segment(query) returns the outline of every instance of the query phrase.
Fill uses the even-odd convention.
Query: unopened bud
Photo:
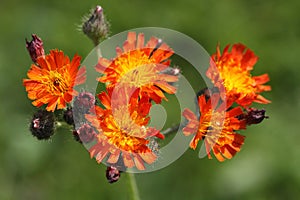
[[[119,179],[121,175],[120,171],[115,167],[111,166],[107,167],[106,173],[106,177],[109,183],[113,183],[119,180]]]
[[[26,47],[28,51],[33,62],[36,62],[38,57],[43,56],[45,55],[43,46],[43,42],[37,35],[33,34],[32,35],[32,40],[30,42],[26,39],[25,38],[26,43]]]
[[[248,125],[261,123],[265,118],[270,118],[267,116],[265,116],[265,112],[267,112],[263,109],[260,110],[255,108],[250,108],[244,116],[245,121],[246,119],[246,124]]]
[[[93,141],[96,137],[97,134],[96,133],[94,129],[88,124],[83,124],[80,128],[75,131],[73,131],[73,133],[75,140],[80,142],[81,143],[89,143]]]
[[[103,13],[103,10],[101,6],[96,6],[96,8],[95,9],[91,11],[90,15],[88,17],[84,17],[82,28],[83,33],[87,35],[93,42],[96,47],[100,42],[101,40],[105,39],[108,35],[110,26],[105,17]]]
[[[67,124],[72,125],[74,125],[74,121],[72,108],[69,108],[68,106],[67,110],[65,110],[63,114],[63,118]]]
[[[91,93],[87,92],[81,92],[77,97],[76,95],[73,105],[73,110],[76,116],[79,115],[85,114],[89,113],[89,111],[95,104],[95,98]]]
[[[45,110],[39,110],[35,113],[34,114],[30,124],[30,130],[33,136],[37,137],[40,140],[44,139],[48,139],[54,134],[55,124],[55,120],[53,112],[49,112]]]

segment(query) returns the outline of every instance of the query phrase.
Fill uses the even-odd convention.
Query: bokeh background
[[[300,75],[300,1],[292,0],[254,0],[250,1],[232,0],[216,1],[194,0],[154,0],[150,1],[132,0],[105,0],[101,1],[63,0],[42,1],[34,0],[2,0],[0,4],[0,106],[0,200],[29,199],[33,200],[72,199],[131,199],[128,177],[125,173],[115,185],[107,183],[104,173],[105,167],[90,159],[87,150],[74,141],[68,129],[59,129],[57,134],[49,141],[37,141],[28,130],[28,124],[34,109],[27,97],[22,82],[31,63],[25,47],[25,38],[30,39],[32,33],[36,33],[43,39],[46,52],[50,49],[57,48],[64,50],[66,54],[72,56],[77,53],[85,57],[94,46],[81,32],[77,31],[82,16],[99,3],[103,8],[112,25],[111,32],[115,34],[133,28],[151,26],[169,28],[182,32],[198,41],[210,53],[214,53],[218,41],[223,49],[226,44],[241,42],[251,48],[260,58],[253,73],[257,75],[267,72],[271,79],[272,91],[263,95],[272,100],[272,104],[260,106],[265,108],[270,118],[261,124],[250,127],[244,133],[247,137],[241,152],[231,160],[221,163],[216,160],[198,159],[197,152],[189,150],[178,160],[164,169],[150,173],[137,175],[137,182],[142,200],[162,199],[231,199],[253,199],[257,200],[272,199],[300,199],[300,135],[299,131],[300,91],[299,81]],[[189,69],[181,66],[187,74]]]

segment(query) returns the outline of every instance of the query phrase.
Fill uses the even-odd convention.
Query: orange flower
[[[247,47],[242,44],[234,44],[232,48],[230,53],[228,44],[221,55],[219,47],[218,45],[216,54],[212,55],[212,59],[211,64],[207,71],[206,75],[210,78],[215,86],[219,88],[221,92],[225,89],[225,93],[221,95],[222,99],[229,98],[230,101],[235,101],[242,106],[247,107],[254,102],[266,104],[271,102],[259,94],[264,91],[271,91],[271,86],[262,85],[269,81],[269,76],[265,74],[258,76],[251,76],[250,72],[257,61],[258,57],[249,49],[246,50]]]
[[[95,70],[105,75],[98,79],[100,82],[107,83],[109,87],[114,87],[119,84],[123,85],[127,85],[126,87],[140,88],[140,95],[146,95],[148,96],[157,103],[160,103],[162,99],[166,99],[163,91],[170,94],[174,94],[176,92],[176,88],[168,83],[175,82],[178,80],[178,76],[171,75],[163,72],[168,68],[170,64],[169,58],[173,53],[172,49],[164,43],[162,43],[159,39],[152,37],[144,46],[144,36],[141,32],[136,38],[136,33],[132,32],[128,32],[128,37],[123,46],[123,50],[117,46],[116,53],[117,51],[117,57],[111,61],[104,58],[100,58]]]
[[[150,118],[147,116],[149,112],[151,105],[149,101],[149,97],[144,96],[139,100],[139,90],[136,90],[132,95],[127,103],[122,97],[126,96],[127,91],[123,88],[117,89],[119,91],[113,91],[112,88],[108,88],[108,94],[102,91],[98,96],[105,109],[98,106],[95,107],[95,114],[86,114],[86,118],[98,132],[97,139],[98,140],[96,144],[89,149],[91,157],[96,157],[97,162],[101,162],[107,155],[108,158],[106,162],[111,164],[123,163],[128,168],[135,167],[140,170],[144,170],[145,168],[144,162],[151,164],[156,160],[157,156],[151,149],[150,140],[152,137],[165,138],[158,130],[150,127],[146,127]],[[114,98],[114,94],[118,94],[119,98]]]
[[[80,56],[75,55],[70,63],[69,57],[64,55],[62,51],[55,50],[51,50],[49,55],[42,57],[37,58],[36,64],[32,64],[27,74],[30,79],[24,79],[23,83],[28,93],[28,98],[35,101],[31,102],[35,106],[39,107],[45,104],[48,104],[46,109],[53,112],[57,108],[58,109],[62,109],[66,107],[66,103],[71,102],[73,95],[76,95],[78,93],[72,88],[76,85],[81,84],[85,81],[85,68],[79,68],[80,64]]]
[[[226,102],[219,103],[220,98],[219,94],[212,94],[211,98],[206,99],[205,95],[198,96],[198,104],[200,111],[200,119],[198,120],[196,116],[193,112],[188,109],[184,109],[183,116],[188,120],[188,124],[183,129],[183,134],[187,136],[195,134],[190,144],[191,149],[196,149],[197,145],[200,140],[204,140],[205,145],[208,156],[211,160],[210,150],[212,149],[214,154],[219,161],[224,161],[225,158],[230,159],[239,151],[244,142],[244,136],[236,133],[235,130],[245,129],[246,125],[245,120],[239,120],[237,117],[244,113],[240,107],[234,108],[228,111],[227,109],[233,104],[229,102],[225,103]]]

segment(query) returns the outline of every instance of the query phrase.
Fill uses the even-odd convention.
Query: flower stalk
[[[139,192],[138,189],[135,176],[134,173],[128,173],[128,175],[130,183],[132,194],[132,199],[135,200],[140,200]]]

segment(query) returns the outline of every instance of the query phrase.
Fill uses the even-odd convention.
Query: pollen
[[[46,79],[47,83],[48,81],[49,90],[54,93],[58,93],[59,94],[67,92],[70,87],[70,84],[69,86],[68,82],[63,75],[56,71],[51,71],[49,75],[49,79],[48,80]]]
[[[248,71],[244,71],[239,68],[232,68],[224,67],[220,75],[224,81],[224,85],[226,89],[227,88],[228,91],[234,91],[237,93],[242,94],[245,96],[249,95],[250,94],[255,94],[256,89],[255,88],[255,82],[250,76]]]

